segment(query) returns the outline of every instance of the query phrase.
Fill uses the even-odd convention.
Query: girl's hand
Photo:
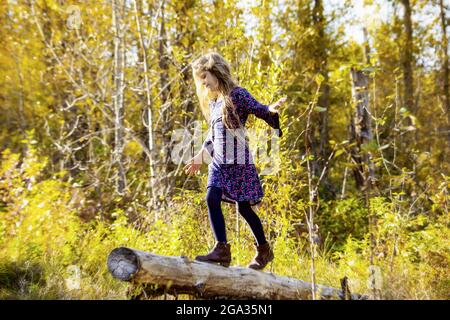
[[[190,160],[189,160],[188,164],[182,169],[188,174],[198,174],[200,171],[201,164],[203,163],[202,154],[203,153],[199,153]]]
[[[283,97],[273,104],[269,106],[269,111],[273,112],[274,113],[279,113],[279,110],[276,109],[282,106],[281,105],[287,100],[287,97]]]

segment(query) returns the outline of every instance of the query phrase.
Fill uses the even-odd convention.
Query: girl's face
[[[201,84],[206,88],[207,88],[210,93],[212,93],[218,90],[218,85],[219,83],[217,77],[216,77],[210,72],[208,71],[204,71],[200,73],[199,78]]]

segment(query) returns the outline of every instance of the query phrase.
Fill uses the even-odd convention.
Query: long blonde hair
[[[223,57],[218,52],[210,52],[203,55],[192,63],[193,76],[196,87],[196,91],[202,111],[208,121],[210,120],[209,107],[210,98],[207,89],[200,83],[199,76],[202,72],[208,71],[214,75],[218,80],[218,97],[222,97],[224,101],[224,108],[222,108],[222,121],[228,129],[234,129],[242,127],[240,120],[235,107],[230,97],[230,93],[232,89],[238,86],[237,82],[232,78],[229,65]]]

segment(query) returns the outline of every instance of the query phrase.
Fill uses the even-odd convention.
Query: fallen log
[[[273,300],[296,300],[311,299],[311,284],[300,280],[276,275],[272,273],[258,271],[242,267],[228,267],[190,260],[186,257],[163,256],[124,247],[120,247],[113,250],[109,255],[107,261],[108,269],[114,277],[123,281],[129,281],[133,283],[147,285],[158,294],[164,293],[175,294],[189,294],[201,298],[255,299],[262,300],[268,299]],[[349,295],[342,290],[326,286],[317,285],[317,296],[323,299],[342,299],[349,298],[353,300],[368,299],[366,295],[354,294]]]

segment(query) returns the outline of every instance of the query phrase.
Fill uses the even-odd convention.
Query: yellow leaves
[[[334,158],[336,158],[340,156],[340,155],[344,153],[344,150],[342,149],[340,149],[336,151],[334,155]]]
[[[5,174],[11,175],[12,171],[14,170],[18,163],[20,158],[20,154],[12,153],[7,147],[2,153],[1,163],[0,170],[0,176],[7,175]]]
[[[316,75],[314,79],[317,85],[320,86],[324,80],[324,76],[323,75],[319,73],[319,74]]]
[[[129,141],[124,147],[124,154],[131,157],[139,157],[143,150],[141,145],[138,142],[134,141]]]
[[[46,6],[48,7],[54,11],[59,12],[63,9],[60,5],[60,4],[55,1],[47,0],[46,2]]]
[[[189,43],[189,39],[187,37],[183,37],[181,40],[181,44],[185,47],[188,47]]]

